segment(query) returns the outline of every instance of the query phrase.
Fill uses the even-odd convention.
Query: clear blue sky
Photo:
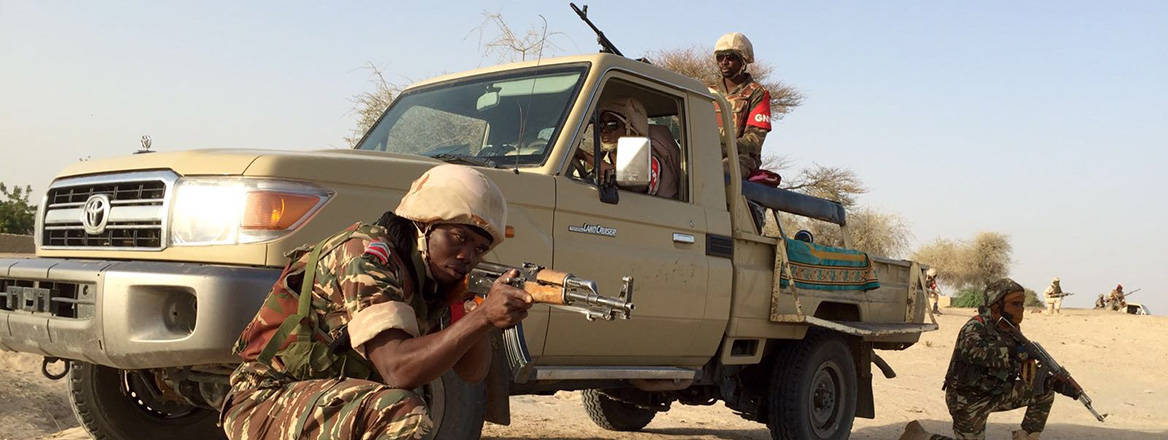
[[[984,229],[1009,233],[1015,249],[1012,276],[1039,292],[1053,275],[1062,277],[1064,289],[1078,293],[1067,302],[1082,307],[1118,282],[1145,290],[1137,297],[1159,314],[1168,313],[1167,235],[1160,228],[1168,210],[1159,189],[1168,143],[1168,2],[741,2],[750,11],[736,12],[704,2],[637,4],[626,2],[593,2],[591,15],[626,54],[638,56],[652,49],[711,45],[722,32],[742,31],[754,41],[757,57],[777,67],[777,76],[806,94],[806,103],[776,125],[765,146],[765,154],[786,154],[805,166],[813,162],[853,168],[872,189],[860,203],[903,216],[911,224],[916,245],[940,237],[965,239]],[[0,182],[31,185],[39,195],[55,172],[82,157],[109,157],[135,151],[140,135],[151,134],[158,150],[229,146],[303,149],[341,146],[355,119],[349,97],[371,88],[362,66],[371,61],[386,71],[391,81],[404,83],[494,63],[480,56],[478,35],[470,30],[482,23],[482,10],[500,11],[517,27],[526,28],[542,14],[558,37],[559,55],[595,51],[592,35],[563,2],[400,3],[282,2],[26,2],[0,1]]]

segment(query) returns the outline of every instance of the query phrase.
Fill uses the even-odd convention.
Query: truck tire
[[[787,357],[777,359],[770,386],[767,409],[767,424],[773,438],[778,440],[821,439],[843,440],[848,438],[854,421],[858,391],[856,369],[851,352],[842,336],[825,332],[808,335],[806,339],[789,348]]]
[[[149,372],[132,372],[81,362],[73,362],[68,383],[70,404],[79,422],[95,440],[127,440],[149,438],[186,439],[226,439],[223,430],[216,425],[218,416],[216,411],[188,405],[153,400],[148,395],[151,391],[141,390],[142,382],[131,378],[132,374],[139,373],[152,376]]]
[[[464,382],[452,369],[422,389],[423,397],[427,404],[434,427],[431,440],[445,440],[480,439],[486,400],[485,382],[473,383]]]
[[[656,415],[657,411],[646,409],[614,399],[595,389],[588,389],[583,391],[582,400],[590,419],[597,425],[605,429],[615,431],[637,431],[648,425]]]

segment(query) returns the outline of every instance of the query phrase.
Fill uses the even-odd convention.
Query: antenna
[[[522,153],[522,147],[521,142],[523,142],[526,131],[528,118],[531,112],[530,107],[536,81],[540,78],[534,77],[531,81],[531,86],[526,100],[527,108],[520,106],[520,122],[519,131],[515,147],[515,165],[513,170],[517,175],[519,172],[520,156]],[[547,19],[541,14],[537,15],[543,23],[542,32],[537,53],[536,66],[539,66],[542,60],[542,53],[546,43],[547,33]]]

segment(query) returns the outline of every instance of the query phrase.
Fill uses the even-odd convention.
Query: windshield
[[[447,161],[494,167],[537,166],[543,163],[553,144],[572,101],[579,89],[584,73],[583,66],[565,69],[530,71],[502,76],[483,77],[443,84],[402,95],[392,105],[357,147],[357,149],[429,156]]]

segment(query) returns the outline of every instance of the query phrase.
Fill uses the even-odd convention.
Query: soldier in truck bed
[[[999,318],[1005,318],[1018,327],[1023,319],[1025,296],[1023,288],[1012,280],[1005,278],[989,283],[984,292],[984,307],[962,327],[959,333],[943,388],[946,392],[946,402],[953,421],[953,430],[957,439],[984,439],[987,419],[991,412],[1005,411],[1027,407],[1020,430],[1013,431],[1012,438],[1016,440],[1038,440],[1044,428],[1054,399],[1054,389],[1060,385],[1057,381],[1042,394],[1036,394],[1032,385],[1036,379],[1037,365],[1021,348],[1020,343],[999,327]],[[926,433],[918,421],[912,421],[907,427],[900,440],[942,440],[950,437]]]
[[[733,32],[724,35],[717,40],[715,47],[715,56],[721,76],[711,87],[723,94],[731,106],[733,127],[722,127],[721,109],[716,107],[717,125],[724,130],[735,130],[735,134],[739,157],[737,159],[742,179],[748,179],[761,166],[761,149],[767,133],[771,131],[771,117],[770,94],[764,87],[757,83],[747,70],[747,65],[754,62],[754,55],[752,43],[741,33]],[[728,166],[734,160],[724,158]]]
[[[492,356],[486,334],[493,328],[509,328],[525,318],[532,299],[527,293],[503,283],[514,271],[496,281],[482,305],[450,324],[450,305],[467,300],[463,280],[485,253],[505,239],[506,207],[502,192],[480,172],[459,165],[439,165],[417,178],[394,212],[386,212],[376,224],[357,223],[308,249],[295,253],[259,311],[237,341],[233,351],[245,361],[231,376],[231,391],[221,412],[222,425],[229,439],[325,438],[420,439],[432,427],[424,401],[410,390],[429,383],[451,369],[471,383],[484,379]]]

